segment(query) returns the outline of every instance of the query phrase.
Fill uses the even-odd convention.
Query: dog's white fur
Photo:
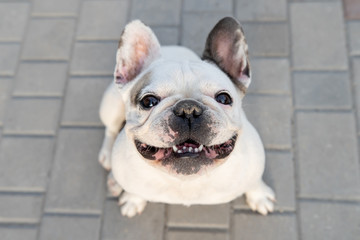
[[[155,36],[149,28],[144,26],[140,21],[135,21],[127,25],[122,38],[122,45],[118,51],[114,76],[125,78],[126,84],[121,84],[121,89],[114,81],[105,92],[100,109],[100,117],[106,127],[104,142],[99,155],[99,160],[105,169],[113,171],[109,174],[108,183],[109,189],[113,195],[120,195],[121,191],[125,190],[120,200],[122,206],[122,214],[131,217],[143,211],[147,201],[189,205],[196,204],[215,204],[228,202],[245,193],[249,207],[265,215],[273,210],[274,193],[262,180],[265,159],[263,145],[257,132],[247,119],[242,109],[241,104],[244,93],[232,83],[228,76],[214,64],[201,59],[187,48],[175,46],[161,48]],[[199,173],[187,176],[173,173],[164,167],[152,165],[138,153],[134,143],[134,138],[158,147],[169,147],[166,134],[156,120],[166,118],[171,112],[171,106],[183,98],[197,100],[210,108],[210,115],[216,123],[214,127],[217,133],[209,145],[219,144],[229,139],[234,132],[238,133],[236,144],[233,151],[223,163],[215,166],[204,167]],[[146,73],[151,73],[150,83],[141,92],[156,91],[158,95],[167,97],[150,112],[141,111],[131,104],[132,91],[138,82],[143,80]],[[235,100],[231,108],[222,106],[209,96],[217,89],[226,89]],[[239,48],[241,61],[245,61],[246,43],[243,48]],[[129,70],[132,66],[123,67],[125,63],[137,65],[133,73]],[[134,79],[126,81],[129,74],[134,74]],[[246,79],[245,88],[249,85],[251,79]],[[137,42],[136,47],[132,42]],[[246,65],[242,65],[242,71]]]

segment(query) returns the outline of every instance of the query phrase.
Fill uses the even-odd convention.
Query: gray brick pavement
[[[0,43],[0,75],[11,76],[15,74],[15,71],[20,51],[20,44],[16,43]]]
[[[271,1],[263,0],[254,0],[250,1],[244,0],[235,1],[236,7],[236,17],[241,21],[283,21],[287,19],[287,0],[275,0]]]
[[[2,166],[0,169],[0,189],[9,190],[24,189],[28,191],[45,191],[47,183],[53,156],[54,142],[53,138],[49,137],[11,136],[4,136],[0,144],[0,165]]]
[[[330,70],[334,69],[339,70],[343,70],[348,68],[348,63],[346,51],[346,42],[344,28],[344,23],[342,10],[342,6],[340,2],[320,2],[318,3],[293,3],[290,7],[291,25],[292,51],[293,67],[297,69],[305,70]]]
[[[67,77],[68,64],[64,62],[21,62],[17,71],[16,79],[15,80],[14,95],[21,96],[63,96],[64,88]]]
[[[300,191],[299,194],[305,197],[349,199],[359,199],[360,195],[360,183],[359,164],[354,116],[352,113],[336,113],[298,112],[296,115],[296,130],[298,137],[297,141],[298,155],[298,166]]]
[[[281,0],[267,1],[223,0],[195,1],[185,0],[157,1],[135,0],[21,0],[13,1],[0,1],[0,238],[5,240],[100,239],[157,239],[169,240],[180,239],[289,239],[293,240],[322,239],[356,239],[359,234],[360,178],[359,146],[360,68],[359,22],[356,16],[356,7],[351,8],[351,0],[343,4],[338,0],[315,1],[311,0]],[[253,82],[244,101],[244,107],[250,120],[256,127],[265,143],[267,159],[264,180],[275,190],[277,197],[274,213],[264,217],[250,211],[243,196],[228,204],[190,207],[149,203],[142,215],[131,219],[121,216],[117,199],[106,196],[106,172],[96,163],[104,132],[97,114],[101,96],[112,76],[116,49],[123,26],[132,19],[139,18],[152,27],[162,44],[181,44],[189,47],[199,54],[203,51],[206,36],[215,23],[224,16],[236,16],[241,20],[248,42],[253,75]]]
[[[24,46],[22,53],[22,59],[41,60],[68,60],[70,56],[71,49],[71,45],[74,33],[75,23],[73,19],[49,19],[45,20],[40,18],[36,20],[36,18],[31,20],[29,28],[27,35],[25,39]]]

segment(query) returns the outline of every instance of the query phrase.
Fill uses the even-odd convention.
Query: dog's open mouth
[[[136,140],[135,144],[138,151],[143,157],[150,160],[154,160],[161,163],[164,167],[170,165],[172,169],[176,171],[176,173],[181,174],[188,175],[197,173],[203,165],[209,165],[213,164],[216,160],[225,158],[233,151],[236,141],[237,135],[235,135],[225,142],[221,144],[210,146],[206,146],[199,143],[190,139],[189,139],[182,143],[169,148],[160,148],[149,145]]]

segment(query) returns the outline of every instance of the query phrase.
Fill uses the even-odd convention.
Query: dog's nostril
[[[190,100],[185,100],[176,104],[173,111],[176,116],[189,119],[192,118],[196,118],[200,116],[202,114],[203,110],[201,106],[196,101]]]

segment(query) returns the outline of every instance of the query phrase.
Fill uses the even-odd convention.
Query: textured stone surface
[[[303,201],[300,203],[301,229],[301,235],[303,240],[322,239],[356,239],[360,234],[360,230],[359,226],[360,222],[360,204],[347,204],[324,202],[313,202]]]
[[[293,75],[294,86],[295,104],[296,108],[343,108],[350,109],[352,106],[351,95],[351,91],[349,77],[348,73],[344,72],[309,72],[301,73],[303,72],[298,72]]]
[[[354,58],[352,62],[352,72],[355,86],[356,92],[356,102],[357,114],[357,118],[358,126],[360,126],[360,114],[359,116],[360,110],[360,94],[359,96],[360,90],[360,58]]]
[[[10,94],[12,80],[8,78],[1,78],[0,76],[0,126],[3,125],[4,114],[6,106],[6,104],[9,98]]]
[[[59,133],[49,189],[47,196],[46,207],[46,211],[59,210],[66,210],[100,212],[102,208],[102,202],[105,196],[105,172],[96,159],[102,143],[103,133],[103,129],[70,129],[61,129]]]
[[[133,0],[131,15],[131,19],[140,19],[145,22],[149,25],[160,25],[172,26],[180,24],[180,20],[181,0],[170,0],[166,1],[156,0],[151,1],[143,0]]]
[[[184,11],[199,11],[197,12],[215,11],[219,12],[222,11],[227,12],[231,12],[233,7],[233,2],[230,0],[195,0],[197,1],[189,0],[184,0]]]
[[[16,43],[0,43],[0,75],[14,75],[20,51],[20,45]]]
[[[341,2],[322,2],[320,3],[293,3],[290,7],[292,43],[293,63],[294,68],[299,69],[324,69],[328,70],[337,69],[348,69],[348,64],[346,50],[346,42],[344,30],[344,25]]]
[[[147,205],[144,211],[140,216],[136,216],[132,218],[123,217],[120,213],[120,208],[117,203],[117,201],[111,200],[107,200],[105,204],[104,215],[104,220],[102,232],[102,239],[107,240],[115,240],[120,239],[125,240],[142,239],[155,240],[162,239],[163,234],[164,222],[164,204],[154,204],[152,203]]]
[[[245,35],[249,48],[249,54],[253,56],[278,57],[285,57],[289,55],[289,36],[287,23],[267,23],[265,24],[254,22],[250,23],[244,23],[243,26]]]
[[[239,213],[234,215],[234,239],[241,239],[262,240],[266,235],[266,239],[289,240],[297,240],[296,220],[295,215],[289,214],[273,214],[266,217],[262,216],[258,214],[251,214]]]
[[[72,16],[77,14],[80,3],[80,0],[64,0],[60,1],[54,0],[34,0],[33,3],[33,15],[57,16]]]
[[[174,27],[152,27],[152,29],[159,41],[161,45],[178,45],[179,39],[179,29]]]
[[[2,3],[0,10],[0,40],[11,41],[9,40],[16,41],[20,41],[22,38],[25,30],[28,17],[29,9],[30,4],[26,2],[17,2],[13,3],[10,2],[6,3]]]
[[[65,63],[29,63],[25,62],[20,64],[16,77],[15,81],[15,85],[14,94],[18,96],[62,96],[63,94],[65,83],[67,79],[67,75],[68,65]]]
[[[81,125],[88,124],[92,125],[96,124],[100,125],[99,113],[99,109],[102,97],[105,90],[110,83],[113,79],[110,77],[108,78],[71,78],[68,84],[62,120],[62,124],[83,124]]]
[[[71,70],[71,74],[82,75],[99,75],[103,74],[112,75],[114,71],[116,50],[117,52],[118,41],[109,41],[105,42],[77,42],[75,45],[72,59]]]
[[[112,39],[119,40],[122,31],[127,21],[128,3],[127,1],[87,1],[82,4],[82,9],[81,13],[80,20],[77,32],[77,39]]]
[[[297,158],[298,170],[300,177],[300,195],[304,196],[328,198],[354,198],[358,199],[360,195],[360,184],[359,163],[357,155],[357,143],[354,118],[353,113],[308,113],[300,112],[296,114],[296,131],[298,136],[297,143],[298,151]]]
[[[292,153],[288,152],[266,151],[266,162],[265,171],[263,177],[265,183],[271,187],[274,191],[276,195],[275,211],[294,211],[296,208],[295,201],[295,179],[293,159]],[[245,201],[245,197],[242,197],[235,200],[234,207],[238,209],[250,209]]]
[[[35,226],[26,226],[13,225],[15,226],[9,225],[5,225],[1,226],[0,224],[0,235],[2,238],[2,240],[37,240],[37,227]]]
[[[355,21],[353,22],[347,22],[348,32],[350,52],[351,55],[360,55],[360,37],[359,39],[360,31],[360,22]]]
[[[65,60],[69,59],[72,43],[72,39],[74,34],[75,24],[74,19],[59,19],[55,18],[46,20],[42,19],[35,19],[31,20],[28,33],[25,39],[24,47],[22,53],[22,59],[61,60]]]
[[[277,21],[286,20],[287,16],[287,0],[275,0],[271,1],[265,0],[254,0],[250,1],[244,0],[235,1],[236,10],[236,14],[237,18],[241,21]]]
[[[14,98],[9,101],[8,106],[5,117],[4,132],[22,134],[26,133],[37,134],[54,134],[57,128],[60,108],[60,100],[51,98],[46,99],[36,98]]]
[[[270,148],[274,148],[287,149],[291,147],[291,116],[292,112],[291,105],[291,101],[289,97],[285,96],[275,96],[248,94],[244,99],[243,106],[249,120],[255,127],[259,133],[262,139],[265,146]]]
[[[197,240],[201,240],[205,239],[210,240],[227,240],[229,235],[225,232],[205,231],[193,231],[177,230],[172,230],[167,233],[167,239],[170,240],[181,240],[186,239]]]
[[[220,227],[227,228],[229,224],[229,216],[230,210],[228,204],[223,204],[219,205],[208,206],[204,205],[196,205],[189,207],[178,205],[170,205],[168,208],[168,225],[173,226],[187,226],[191,225],[200,226],[216,226]]]
[[[40,219],[42,208],[42,204],[43,194],[22,194],[6,193],[0,194],[0,219],[4,221],[15,221],[13,220],[22,221],[27,221],[38,222]]]
[[[79,239],[94,240],[98,239],[100,228],[100,216],[90,216],[92,217],[83,216],[51,215],[44,216],[40,231],[40,240],[57,239]]]
[[[356,20],[360,19],[360,2],[356,0],[343,0],[344,5],[345,15],[347,19],[352,19]]]
[[[266,93],[281,93],[290,94],[290,76],[289,61],[286,59],[274,59],[258,58],[254,58],[256,59],[250,60],[251,65],[252,79],[251,84],[249,88],[249,92]]]
[[[54,140],[48,137],[16,137],[4,136],[0,144],[0,165],[2,166],[0,169],[0,189],[38,189],[45,190],[53,156]]]

